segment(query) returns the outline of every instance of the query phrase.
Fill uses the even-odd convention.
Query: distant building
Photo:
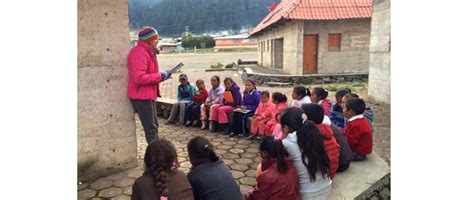
[[[161,51],[165,52],[168,51],[176,50],[177,46],[178,45],[174,43],[164,42],[159,42],[158,45]]]
[[[278,70],[287,73],[296,75],[309,74],[352,73],[368,73],[369,67],[369,52],[372,6],[372,0],[283,0],[249,33],[251,38],[256,38],[258,42],[258,62],[261,66]]]
[[[256,39],[251,38],[253,39],[248,38],[248,35],[235,35],[231,36],[219,37],[214,38],[215,42],[215,47],[213,47],[217,49],[228,48],[234,48],[253,47],[257,47],[257,44]]]

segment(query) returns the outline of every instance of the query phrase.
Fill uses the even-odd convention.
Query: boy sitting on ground
[[[363,114],[366,108],[366,105],[363,99],[357,98],[352,98],[348,100],[343,108],[344,115],[348,120],[347,126],[345,134],[347,141],[353,153],[353,161],[361,161],[366,159],[366,156],[372,152],[373,139],[372,136],[372,130],[370,126]]]

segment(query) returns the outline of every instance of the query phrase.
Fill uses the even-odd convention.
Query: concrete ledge
[[[368,73],[338,74],[316,74],[298,75],[276,74],[272,74],[256,73],[250,68],[244,68],[242,75],[242,78],[244,82],[248,80],[252,80],[258,85],[262,85],[268,83],[283,83],[291,85],[308,84],[314,84],[331,83],[347,81],[352,81],[350,82],[359,81],[364,82],[368,81]]]
[[[171,110],[173,104],[179,102],[175,99],[171,99],[158,97],[155,101],[157,109],[157,115],[162,116],[166,119],[169,117],[169,114]]]
[[[370,191],[378,188],[371,187],[380,181],[379,180],[383,179],[386,175],[390,173],[390,168],[384,160],[380,156],[373,152],[369,155],[367,160],[360,162],[352,162],[349,168],[344,172],[336,174],[336,176],[333,182],[331,191],[328,197],[328,200],[340,200],[360,198],[363,199],[365,198],[363,194],[368,194],[373,193]]]

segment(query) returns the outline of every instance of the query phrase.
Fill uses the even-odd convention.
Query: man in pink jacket
[[[159,91],[159,83],[169,78],[171,74],[168,70],[160,73],[156,54],[160,53],[157,48],[158,40],[158,31],[152,27],[146,27],[139,32],[139,40],[136,46],[129,51],[128,62],[128,84],[127,95],[133,106],[134,110],[138,112],[140,120],[145,132],[146,140],[148,144],[158,137],[158,123],[155,99],[160,96]]]

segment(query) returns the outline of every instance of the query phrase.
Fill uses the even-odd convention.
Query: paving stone
[[[245,176],[245,174],[239,171],[231,170],[232,176],[233,174],[234,179],[239,179]]]
[[[253,153],[249,153],[245,152],[247,153],[243,153],[239,155],[243,158],[247,158],[252,159],[256,157],[260,157],[260,155],[258,154]]]
[[[78,191],[84,189],[88,187],[90,185],[87,183],[81,183],[83,184],[78,184],[77,187],[78,187]]]
[[[226,159],[222,159],[226,165],[236,164],[235,163],[235,161],[234,160]]]
[[[230,168],[234,170],[243,171],[247,170],[250,168],[246,165],[236,164],[232,164],[234,165],[230,165]]]
[[[240,189],[241,193],[245,195],[248,191],[252,189],[253,187],[246,185],[240,184]]]
[[[234,145],[237,143],[234,141],[225,141],[223,142],[222,143],[222,144],[227,145]]]
[[[252,169],[245,171],[245,175],[248,177],[252,177],[256,178],[256,170],[255,169]]]
[[[213,139],[212,141],[215,142],[223,142],[228,140],[225,138],[219,138],[219,135],[218,137],[217,135],[218,138]]]
[[[115,181],[113,185],[121,188],[129,186],[132,186],[134,182],[135,179],[127,178],[123,178],[121,179],[120,179],[116,181]]]
[[[137,178],[143,175],[143,170],[138,169],[134,169],[136,170],[130,171],[127,173],[128,177],[136,179]]]
[[[89,199],[95,196],[97,192],[95,190],[91,189],[85,189],[78,192],[78,199],[80,200],[85,199]]]
[[[222,155],[228,152],[227,151],[227,150],[220,149],[216,149],[215,152],[217,155]]]
[[[255,186],[256,184],[256,179],[251,177],[245,177],[240,179],[239,178],[239,182],[242,184],[251,186]]]
[[[240,144],[251,144],[252,142],[252,141],[241,139],[243,140],[238,140],[237,143]]]
[[[235,159],[235,161],[237,164],[241,164],[245,165],[253,163],[254,161],[250,159],[246,158],[242,158],[238,159]]]
[[[122,189],[115,187],[111,187],[100,191],[98,196],[101,197],[107,198],[111,198],[119,195],[122,193]]]
[[[107,188],[112,186],[113,182],[112,180],[104,178],[100,178],[102,179],[98,179],[93,182],[90,186],[91,189],[101,190],[102,189]]]
[[[240,149],[245,149],[249,148],[249,146],[245,144],[237,144],[232,146],[235,148]]]
[[[180,167],[182,167],[191,168],[192,166],[192,165],[189,161],[185,161],[185,162],[180,163]]]
[[[132,194],[132,190],[133,186],[130,186],[123,189],[123,194],[127,195],[131,195]]]
[[[258,148],[257,148],[249,147],[251,148],[247,148],[246,151],[246,152],[251,153],[256,153],[254,154],[260,153]]]
[[[124,195],[121,195],[111,198],[111,200],[130,200],[131,198],[131,196]]]
[[[231,149],[228,151],[235,154],[244,153],[244,150],[240,149]]]
[[[218,149],[220,149],[227,150],[233,148],[232,146],[228,145],[220,145],[215,147]]]
[[[257,169],[257,167],[259,163],[260,162],[256,162],[249,164],[249,167],[252,169]]]
[[[240,158],[239,155],[231,153],[226,153],[222,155],[224,158],[231,159],[236,159]]]

